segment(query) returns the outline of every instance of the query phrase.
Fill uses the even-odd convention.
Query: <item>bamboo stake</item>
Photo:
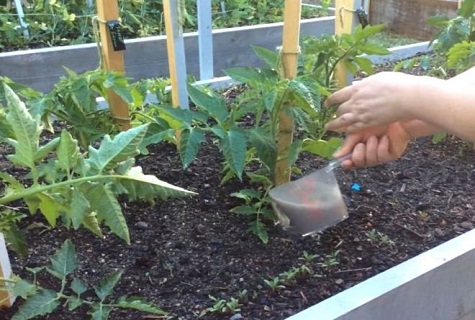
[[[124,72],[124,59],[122,51],[114,51],[109,30],[106,24],[107,21],[115,20],[119,20],[119,12],[117,0],[97,0],[97,10],[99,25],[103,66],[108,71]],[[126,130],[130,128],[129,106],[121,97],[111,90],[108,91],[108,102],[112,115],[115,119],[121,130]]]
[[[301,0],[285,0],[283,36],[282,56],[283,76],[288,79],[294,79],[297,73],[297,69],[299,50],[300,24],[301,8]],[[279,156],[287,153],[293,139],[294,120],[288,111],[289,105],[285,105],[283,109],[279,114],[279,130],[277,139],[278,151]],[[287,155],[277,160],[275,171],[275,185],[277,186],[290,181],[290,168]]]
[[[11,269],[10,260],[8,254],[4,237],[2,233],[0,233],[0,278],[9,279],[11,276]],[[12,306],[15,300],[15,297],[11,296],[8,291],[4,290],[0,290],[0,309],[4,308],[8,308]],[[0,281],[0,286],[6,286],[5,281]]]
[[[361,1],[355,0],[335,0],[335,35],[347,34],[351,33],[355,25],[357,20],[354,11],[361,6]],[[343,87],[349,85],[352,80],[344,64],[339,64],[336,69],[335,74],[338,87]]]

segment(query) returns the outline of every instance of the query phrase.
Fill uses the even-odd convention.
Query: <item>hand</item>
[[[334,155],[334,157],[340,157],[352,152],[352,159],[342,163],[342,167],[345,169],[374,166],[394,160],[400,157],[404,152],[412,136],[405,127],[410,126],[412,121],[407,122],[395,122],[385,126],[374,127],[369,129],[364,129],[354,133],[348,134],[342,146]]]
[[[357,82],[335,93],[328,98],[325,103],[326,106],[336,105],[340,105],[336,113],[336,118],[328,122],[326,126],[327,130],[339,130],[344,127],[347,133],[354,133],[360,130],[377,126],[383,126],[398,121],[409,120],[409,113],[406,111],[412,102],[411,95],[417,93],[418,84],[422,79],[422,77],[394,72],[381,72]]]

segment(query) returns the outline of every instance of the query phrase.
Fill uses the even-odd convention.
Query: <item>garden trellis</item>
[[[186,73],[185,52],[182,27],[180,23],[180,2],[175,0],[164,1],[166,26],[168,37],[168,56],[170,73],[172,77],[173,106],[184,108],[188,107],[186,89]],[[118,21],[120,17],[117,0],[98,0],[97,5],[97,22],[99,26],[101,39],[101,60],[104,68],[119,72],[125,72],[123,51],[115,51],[113,45],[107,22]],[[298,42],[300,34],[300,19],[301,1],[287,0],[285,4],[283,40],[282,54],[284,70],[283,76],[289,79],[295,78],[299,51]],[[211,0],[198,0],[198,7],[200,12],[198,33],[199,41],[200,80],[207,80],[213,78],[213,40],[211,24]],[[129,126],[129,118],[128,107],[120,97],[111,91],[108,102],[113,115],[126,130]],[[279,142],[281,148],[287,148],[287,144],[292,142],[293,119],[282,113],[281,118],[284,128],[285,137]],[[288,166],[284,160],[279,170],[283,173],[279,182],[284,183],[290,178]],[[7,264],[2,262],[1,267],[6,277]],[[348,5],[349,1],[345,1],[344,5],[353,8],[360,5]],[[11,305],[11,300],[7,299],[2,301],[6,305]],[[336,18],[336,24],[341,22]],[[21,10],[21,5],[16,8]]]

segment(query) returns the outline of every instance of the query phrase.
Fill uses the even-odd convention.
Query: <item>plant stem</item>
[[[17,192],[13,194],[9,194],[1,198],[0,199],[0,205],[6,204],[13,201],[23,198],[27,198],[32,196],[38,193],[44,192],[58,188],[78,184],[85,182],[97,181],[101,180],[122,178],[125,176],[119,175],[97,175],[93,176],[90,176],[78,178],[76,179],[63,181],[55,184],[49,185],[45,185],[41,186],[39,185],[32,187],[28,188],[21,192]]]

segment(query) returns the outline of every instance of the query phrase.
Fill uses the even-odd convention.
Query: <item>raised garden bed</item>
[[[220,186],[222,158],[213,144],[209,142],[190,168],[183,171],[174,146],[160,145],[152,148],[149,155],[138,158],[145,172],[151,173],[166,181],[200,193],[192,198],[161,202],[152,207],[145,203],[123,204],[127,221],[131,229],[132,246],[128,246],[121,240],[107,233],[104,240],[93,236],[87,231],[69,231],[62,228],[49,229],[40,217],[29,218],[24,221],[30,246],[27,259],[21,260],[12,253],[12,266],[15,273],[26,276],[25,267],[37,267],[48,262],[48,258],[68,237],[76,245],[80,266],[76,273],[89,285],[95,284],[103,275],[117,269],[124,269],[125,273],[115,292],[117,296],[124,294],[146,297],[165,309],[173,319],[196,319],[203,310],[213,307],[214,303],[209,296],[228,301],[233,297],[239,300],[239,311],[223,313],[209,311],[203,318],[211,319],[267,319],[284,319],[453,238],[473,228],[475,203],[472,197],[475,179],[474,152],[469,144],[450,138],[439,144],[434,144],[428,139],[421,139],[412,143],[403,159],[376,168],[338,173],[342,191],[348,202],[350,216],[347,220],[317,236],[300,239],[291,237],[278,226],[270,227],[270,242],[266,245],[249,233],[246,219],[232,214],[228,210],[242,203],[229,195],[246,186],[246,182],[240,183],[234,182]],[[312,271],[271,286],[273,278],[282,277],[294,268],[304,266]],[[298,164],[305,174],[321,166],[323,162],[313,157],[303,157]],[[72,313],[60,308],[50,319],[77,319],[84,315],[85,310],[79,309]],[[135,312],[118,311],[112,314],[113,319],[137,319],[142,316]],[[16,173],[15,168],[2,161],[2,171]],[[43,276],[39,279],[43,286],[48,286],[52,280],[50,276]],[[15,308],[1,312],[2,318],[9,319]],[[352,189],[353,182],[360,184],[362,188],[359,192]],[[472,259],[471,250],[467,249],[468,255],[463,259]],[[229,91],[227,96],[232,97],[235,92]]]

